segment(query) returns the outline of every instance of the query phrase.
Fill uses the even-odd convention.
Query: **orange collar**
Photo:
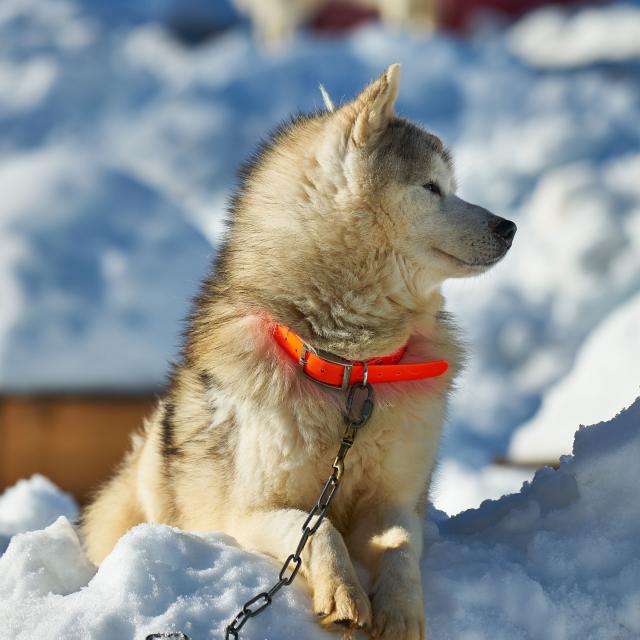
[[[300,364],[304,374],[318,383],[334,388],[346,390],[349,386],[358,383],[375,383],[417,380],[440,376],[448,370],[448,363],[443,360],[424,362],[399,364],[406,351],[406,346],[389,355],[374,358],[366,361],[350,361],[324,351],[314,349],[305,343],[300,337],[283,325],[274,325],[274,338],[283,349]]]

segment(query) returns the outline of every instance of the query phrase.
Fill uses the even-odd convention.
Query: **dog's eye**
[[[440,197],[442,196],[442,192],[440,188],[437,183],[433,182],[429,182],[425,184],[424,183],[423,188],[426,190]]]

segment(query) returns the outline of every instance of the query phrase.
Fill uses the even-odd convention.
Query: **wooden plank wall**
[[[113,395],[40,395],[32,396],[8,395],[0,396],[0,491],[20,479],[38,473],[45,475],[63,489],[72,493],[81,503],[85,501],[90,491],[106,478],[122,456],[129,444],[129,434],[141,425],[143,417],[149,414],[156,399],[151,393],[133,396]]]
[[[72,493],[82,505],[92,491],[107,478],[128,447],[130,433],[138,429],[155,404],[155,396],[151,393],[135,395],[0,395],[0,492],[20,479],[39,473],[44,474],[64,490]],[[557,466],[557,461],[537,460],[517,465],[507,459],[500,458],[494,462],[501,465],[534,469],[544,465]]]

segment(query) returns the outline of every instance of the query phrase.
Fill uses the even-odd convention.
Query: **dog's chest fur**
[[[327,391],[302,376],[296,364],[279,352],[273,340],[254,341],[255,351],[250,357],[219,368],[215,377],[184,367],[178,370],[170,393],[149,426],[144,456],[155,461],[157,490],[152,494],[164,496],[165,503],[146,505],[150,518],[192,530],[224,529],[240,504],[243,510],[277,506],[310,510],[328,477],[345,427],[342,415],[345,392]],[[332,522],[345,534],[370,501],[383,500],[421,508],[439,442],[449,382],[457,367],[458,351],[445,328],[435,347],[431,340],[427,350],[438,349],[439,355],[451,361],[452,369],[442,378],[418,382],[377,385],[375,409],[369,422],[358,434],[346,461],[344,478],[330,510]]]

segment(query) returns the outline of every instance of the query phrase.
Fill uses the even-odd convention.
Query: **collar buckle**
[[[349,390],[351,374],[354,363],[341,357],[319,349],[315,349],[307,344],[303,342],[300,355],[299,362],[302,371],[305,376],[317,383],[332,389],[339,389],[344,391]],[[338,365],[343,367],[343,373],[342,382],[340,386],[327,383],[312,376],[308,372],[305,367],[308,362],[308,354],[313,354],[319,358],[332,364]]]

